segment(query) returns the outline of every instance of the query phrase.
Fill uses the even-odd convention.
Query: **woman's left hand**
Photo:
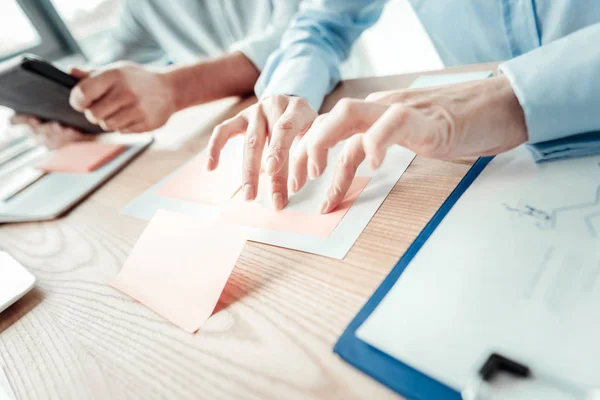
[[[321,213],[328,213],[335,209],[343,199],[352,182],[359,165],[366,159],[372,169],[376,169],[382,164],[387,150],[391,145],[401,145],[422,156],[441,159],[452,159],[467,156],[481,156],[494,155],[514,148],[527,140],[527,131],[523,111],[506,76],[500,76],[484,80],[438,87],[390,91],[371,94],[366,100],[342,99],[329,113],[319,117],[301,141],[292,158],[290,180],[296,179],[298,191],[305,183],[307,176],[312,179],[320,176],[326,168],[328,150],[342,140],[349,139],[337,165],[332,184],[321,209]]]

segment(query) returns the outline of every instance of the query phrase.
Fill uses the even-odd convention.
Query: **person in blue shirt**
[[[195,105],[226,97],[251,93],[268,56],[277,49],[282,35],[292,17],[298,10],[298,0],[226,0],[222,1],[202,0],[176,1],[152,0],[122,0],[117,22],[106,38],[90,55],[90,66],[84,69],[73,68],[70,72],[82,81],[72,92],[71,103],[74,108],[84,113],[91,122],[100,126],[105,130],[126,133],[146,132],[160,127],[177,111]],[[89,135],[84,135],[72,128],[63,126],[57,122],[43,122],[32,116],[14,115],[12,123],[29,125],[40,142],[51,148],[73,141],[89,139]]]
[[[388,146],[402,145],[424,156],[444,159],[498,154],[526,142],[542,145],[568,139],[573,135],[600,130],[600,2],[593,0],[438,0],[415,0],[411,2],[446,66],[507,60],[500,65],[498,76],[481,81],[427,89],[399,90],[373,94],[364,100],[343,99],[327,114],[317,118],[317,112],[325,96],[340,81],[339,66],[360,34],[378,20],[386,0],[316,0],[305,3],[283,36],[279,49],[271,55],[255,88],[260,102],[217,127],[211,136],[207,169],[212,170],[218,166],[220,151],[231,136],[238,134],[246,134],[243,177],[245,199],[255,199],[264,146],[267,142],[265,171],[272,181],[273,206],[279,210],[287,204],[288,193],[300,190],[308,178],[314,179],[322,174],[326,166],[327,150],[342,140],[350,138],[337,167],[334,180],[321,209],[324,214],[334,209],[345,196],[359,164],[366,160],[373,169],[382,163]],[[288,154],[293,141],[298,135],[305,135],[291,159]],[[389,48],[401,54],[402,48]]]

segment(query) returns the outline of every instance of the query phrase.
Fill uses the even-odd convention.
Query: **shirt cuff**
[[[597,131],[600,127],[600,120],[598,113],[600,85],[596,79],[600,58],[596,53],[589,51],[589,44],[600,39],[600,24],[584,29],[515,58],[500,65],[499,70],[508,78],[524,112],[528,132],[529,142],[532,144],[555,140],[587,132]]]
[[[536,144],[530,144],[527,146],[535,162],[540,162],[571,158],[582,157],[591,155],[600,154],[600,132],[590,132],[552,141]]]
[[[268,58],[272,52],[276,49],[279,44],[279,38],[262,37],[264,38],[251,38],[235,43],[230,47],[229,51],[240,51],[254,64],[259,71],[263,71],[265,67]]]
[[[285,95],[302,97],[311,105],[314,110],[319,110],[325,97],[334,85],[332,83],[329,78],[330,74],[327,68],[324,64],[319,62],[312,56],[301,56],[286,60],[278,64],[276,68],[270,76],[268,73],[263,74],[257,83],[255,89],[257,96],[261,99],[274,95]]]
[[[516,96],[523,110],[528,134],[529,143],[538,143],[559,138],[564,135],[555,133],[549,123],[546,112],[543,106],[539,101],[539,89],[533,83],[529,72],[531,69],[531,64],[519,57],[504,63],[499,66],[499,72],[505,75],[509,81]]]

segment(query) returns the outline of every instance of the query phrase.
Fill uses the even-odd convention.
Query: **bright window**
[[[29,19],[25,14],[16,0],[0,0],[0,59],[34,47],[40,44],[40,38],[36,30],[31,23]]]

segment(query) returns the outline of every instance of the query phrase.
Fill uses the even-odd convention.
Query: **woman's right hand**
[[[67,127],[57,122],[42,122],[34,116],[21,114],[16,114],[11,117],[10,122],[13,125],[25,125],[29,127],[34,137],[40,145],[42,145],[50,149],[56,149],[73,142],[89,140],[91,135],[86,135],[75,129],[70,127]]]
[[[34,137],[39,144],[51,149],[59,148],[69,143],[80,141],[90,140],[90,135],[86,135],[73,128],[65,126],[57,122],[43,122],[38,118],[34,116],[22,114],[14,114],[10,120],[11,125],[25,125],[29,127]],[[75,68],[71,68],[70,74],[78,79],[82,79],[88,76],[89,72]]]

